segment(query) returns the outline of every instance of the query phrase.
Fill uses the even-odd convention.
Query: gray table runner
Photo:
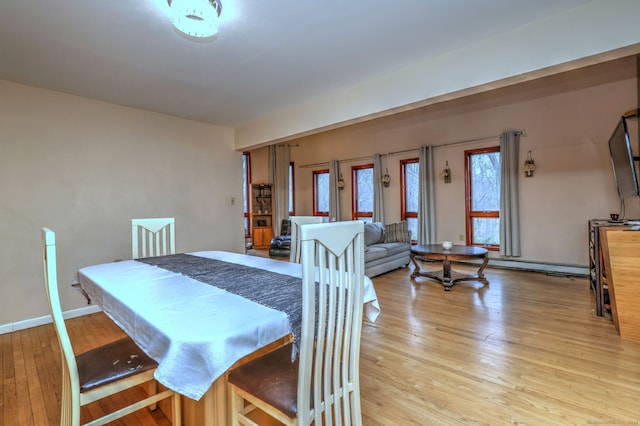
[[[284,312],[288,317],[296,347],[300,336],[302,313],[302,278],[281,274],[258,268],[196,256],[184,254],[171,255],[136,259],[137,261],[175,272],[235,294],[267,307]]]

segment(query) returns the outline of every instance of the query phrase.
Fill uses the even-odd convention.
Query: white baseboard
[[[50,323],[52,322],[51,314],[44,316],[11,323],[0,325],[0,334],[5,334]],[[96,304],[64,312],[62,316],[66,319],[92,314],[100,311],[100,308]]]

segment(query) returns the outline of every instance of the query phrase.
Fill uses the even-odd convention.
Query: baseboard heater
[[[550,263],[510,259],[492,259],[490,258],[488,267],[499,267],[536,272],[554,273],[554,274],[574,276],[583,276],[587,277],[589,274],[589,270],[588,266]]]
[[[493,267],[518,270],[553,274],[571,276],[580,276],[589,277],[589,270],[588,266],[564,264],[559,264],[544,262],[530,261],[519,259],[503,259],[489,258],[488,268]],[[474,261],[457,262],[452,260],[452,263],[469,264],[480,264],[481,261],[472,260]]]

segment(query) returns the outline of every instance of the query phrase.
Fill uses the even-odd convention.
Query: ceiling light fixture
[[[207,38],[215,36],[218,31],[219,18],[221,13],[222,6],[220,0],[167,0],[170,6],[172,23],[177,30],[187,35],[198,38]]]

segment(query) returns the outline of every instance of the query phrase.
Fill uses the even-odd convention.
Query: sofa
[[[407,228],[406,221],[384,225],[380,222],[372,223],[365,223],[364,227],[365,259],[365,274],[370,278],[408,265],[410,261],[410,233]],[[289,257],[291,245],[290,220],[282,220],[281,235],[274,237],[271,241],[269,248],[269,256],[273,258]]]
[[[398,268],[408,266],[410,260],[411,240],[406,221],[402,221],[385,225],[379,222],[371,223],[365,223],[364,227],[365,261],[365,275],[371,278]]]

